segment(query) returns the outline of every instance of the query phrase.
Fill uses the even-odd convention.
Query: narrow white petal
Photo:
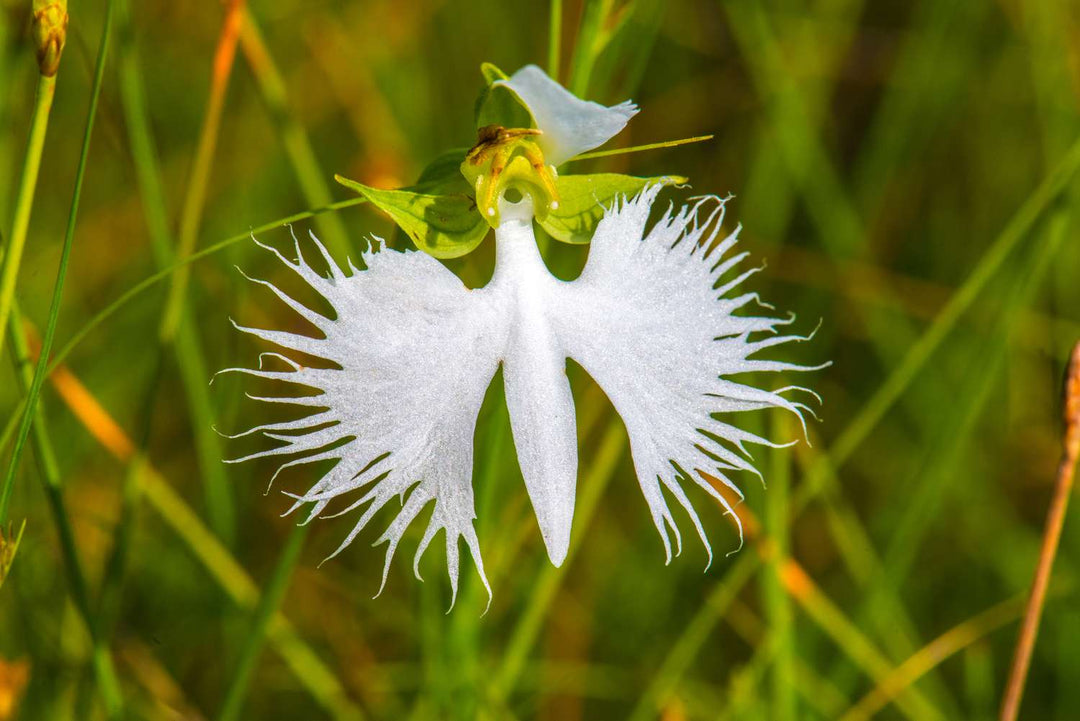
[[[744,385],[728,377],[749,371],[807,370],[802,366],[750,358],[754,353],[799,337],[779,336],[750,341],[751,333],[773,332],[790,319],[735,315],[732,311],[748,302],[747,298],[716,298],[738,285],[720,279],[737,264],[722,257],[735,244],[734,234],[716,244],[716,236],[723,218],[723,200],[707,215],[704,203],[669,211],[645,234],[646,221],[659,188],[655,186],[607,212],[592,240],[587,264],[578,281],[562,286],[551,306],[551,317],[570,357],[579,362],[604,390],[627,426],[637,477],[668,555],[672,554],[667,526],[674,527],[665,491],[686,509],[705,546],[709,547],[704,531],[678,483],[689,481],[719,496],[699,478],[702,471],[737,491],[723,470],[754,470],[744,443],[772,443],[712,418],[717,413],[780,407],[801,417],[804,407],[778,394]]]
[[[612,107],[606,107],[594,102],[581,100],[550,78],[536,65],[527,65],[505,81],[496,81],[512,90],[528,109],[542,134],[538,140],[547,162],[557,166],[574,156],[600,146],[619,133],[638,111],[637,106],[628,101]]]
[[[379,541],[387,543],[386,567],[407,527],[429,503],[435,503],[423,546],[439,531],[445,532],[452,586],[457,584],[457,543],[463,538],[483,574],[473,524],[473,439],[477,414],[506,342],[505,314],[492,304],[493,295],[470,291],[435,259],[421,252],[401,253],[386,250],[365,255],[367,269],[347,274],[330,260],[319,242],[314,242],[331,266],[328,278],[319,274],[301,257],[294,263],[273,251],[333,307],[335,320],[317,314],[263,281],[283,302],[318,327],[324,338],[240,328],[265,340],[333,362],[340,368],[312,368],[286,359],[285,371],[249,370],[244,372],[270,382],[295,383],[322,391],[312,400],[282,397],[283,401],[327,409],[297,421],[266,425],[255,429],[281,445],[247,456],[253,458],[275,455],[295,457],[282,467],[319,459],[337,461],[307,493],[297,495],[297,506],[309,501],[317,514],[339,497],[342,505],[367,506],[338,552],[352,541],[379,510],[396,498],[408,498]]]

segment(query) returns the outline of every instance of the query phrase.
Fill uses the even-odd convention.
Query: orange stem
[[[1015,721],[1018,714],[1039,626],[1048,586],[1061,535],[1077,462],[1080,457],[1080,341],[1072,351],[1065,388],[1065,431],[1062,457],[1058,467],[1055,489],[1047,515],[1042,544],[1029,598],[1014,654],[1012,665],[999,717],[1001,721]]]

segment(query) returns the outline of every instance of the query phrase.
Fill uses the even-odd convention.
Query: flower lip
[[[548,76],[537,65],[527,65],[505,80],[498,80],[492,85],[501,85],[511,90],[528,110],[541,134],[537,139],[537,143],[543,151],[548,163],[557,166],[579,154],[599,147],[619,133],[639,110],[635,104],[629,101],[610,107],[578,98]]]

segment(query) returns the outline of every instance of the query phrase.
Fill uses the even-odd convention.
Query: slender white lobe
[[[503,364],[504,383],[513,436],[523,477],[549,557],[555,566],[561,566],[568,552],[574,506],[577,475],[577,442],[574,404],[566,372],[566,354],[555,334],[548,308],[562,283],[550,275],[538,251],[532,225],[531,199],[527,197],[515,206],[502,202],[500,208],[502,221],[496,232],[497,262],[490,290],[506,296],[510,328]]]

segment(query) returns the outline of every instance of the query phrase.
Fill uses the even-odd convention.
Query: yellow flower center
[[[558,208],[559,198],[555,183],[555,170],[545,162],[542,151],[532,138],[541,134],[540,130],[489,125],[479,129],[477,145],[470,149],[460,167],[463,175],[474,189],[478,210],[493,228],[499,225],[498,201],[506,190],[513,188],[532,197],[534,210],[538,219],[542,220],[550,210]]]

